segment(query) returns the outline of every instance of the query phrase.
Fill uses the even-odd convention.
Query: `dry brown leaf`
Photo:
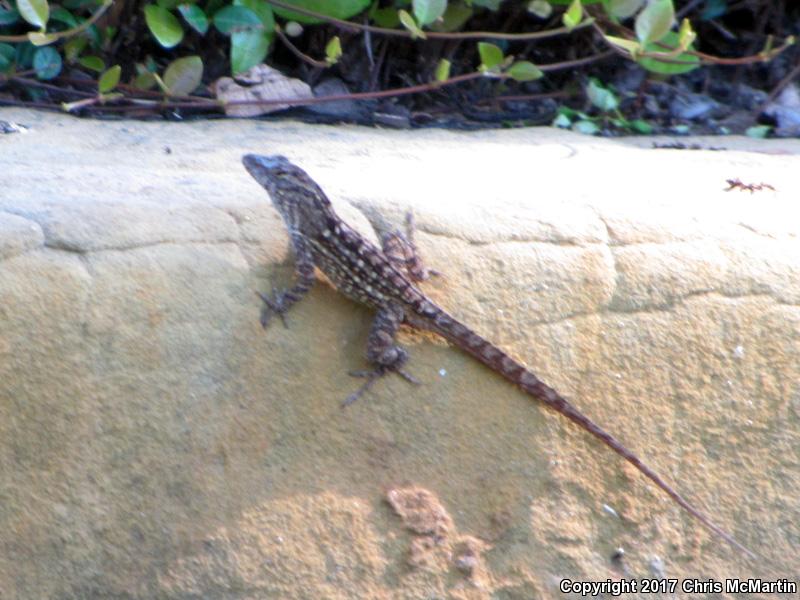
[[[278,71],[264,64],[259,64],[233,78],[223,77],[217,80],[213,85],[213,90],[216,98],[223,101],[225,113],[229,116],[238,117],[252,117],[285,109],[294,106],[292,102],[273,104],[257,104],[258,101],[292,100],[314,98],[310,86],[300,80],[286,77]],[[242,101],[254,103],[250,104],[234,104]]]

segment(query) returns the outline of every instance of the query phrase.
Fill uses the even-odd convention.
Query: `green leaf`
[[[540,78],[544,76],[544,73],[534,64],[528,61],[517,61],[508,69],[507,73],[515,80],[521,82],[532,81]]]
[[[17,9],[21,17],[30,24],[42,30],[44,30],[49,17],[49,6],[47,0],[17,0]]]
[[[74,62],[87,45],[89,40],[84,36],[76,36],[68,39],[64,44],[64,58],[70,63]]]
[[[27,41],[23,43],[16,44],[16,64],[21,69],[26,69],[32,67],[33,63],[33,58],[37,48]]]
[[[258,32],[263,38],[263,25],[257,14],[247,7],[230,5],[221,9],[214,15],[213,20],[215,27],[222,33],[226,35],[230,35],[237,32]]]
[[[679,46],[682,51],[686,50],[693,43],[697,36],[692,27],[691,23],[688,19],[684,18],[680,26],[678,33],[678,42]]]
[[[653,133],[654,127],[649,123],[641,119],[635,119],[630,121],[629,125],[632,130],[640,134],[649,135]]]
[[[88,38],[91,44],[93,49],[100,49],[102,42],[102,38],[99,30],[96,25],[92,24],[84,31],[84,35]]]
[[[222,8],[226,4],[225,0],[206,0],[204,8],[204,12],[208,15],[212,15]]]
[[[195,4],[188,4],[184,3],[177,7],[180,14],[190,27],[201,35],[205,35],[209,27],[209,21],[206,15],[200,7]]]
[[[632,16],[641,9],[645,2],[645,0],[609,0],[606,5],[606,9],[610,16],[620,20],[626,19]]]
[[[341,19],[347,19],[361,12],[371,5],[372,0],[283,0],[288,4],[309,10],[331,17]],[[274,9],[275,13],[287,20],[294,20],[301,23],[310,24],[323,22],[320,19],[299,14],[290,10],[284,9],[276,6]]]
[[[562,21],[565,27],[571,29],[580,24],[583,13],[582,5],[580,0],[572,0],[572,1],[567,10],[562,17]]]
[[[336,63],[342,55],[342,50],[340,38],[338,36],[334,36],[328,43],[325,48],[326,61],[330,66]]]
[[[105,63],[100,57],[92,55],[81,57],[78,62],[82,66],[86,68],[99,73],[105,71]]]
[[[376,8],[370,12],[370,16],[376,25],[385,28],[395,28],[401,23],[398,14],[398,10],[395,8],[388,7],[386,8]],[[377,3],[373,6],[377,7]]]
[[[398,10],[398,15],[400,22],[406,29],[410,31],[412,35],[412,39],[425,39],[426,37],[425,33],[420,28],[412,16],[407,11],[400,9],[402,10]]]
[[[562,106],[557,109],[558,114],[563,114],[568,117],[572,121],[579,119],[588,119],[590,118],[587,114],[582,111],[577,110],[564,106]]]
[[[260,20],[263,27],[263,31],[269,34],[273,34],[275,27],[274,13],[271,6],[264,0],[234,0],[233,2],[234,6],[242,6],[249,9],[255,13]]]
[[[587,135],[594,135],[600,132],[600,127],[592,121],[586,120],[582,120],[574,123],[571,127],[573,131]]]
[[[649,57],[642,57],[637,59],[637,62],[644,68],[652,72],[667,75],[683,74],[693,70],[700,66],[700,61],[699,57],[686,53],[680,53],[677,56],[670,58],[671,62],[662,61],[657,58]],[[649,44],[643,49],[647,52],[667,52],[678,47],[679,41],[679,37],[678,33],[670,31],[658,44],[654,43]],[[692,45],[687,49],[692,50]]]
[[[98,89],[99,93],[104,94],[113,90],[119,82],[121,73],[121,69],[120,65],[115,65],[103,72],[98,81]]]
[[[144,71],[136,76],[132,83],[133,87],[134,87],[140,90],[147,90],[152,88],[156,83],[153,73],[148,71]]]
[[[60,72],[62,68],[62,60],[58,51],[51,46],[47,46],[36,49],[33,59],[33,67],[38,78],[44,80],[48,80],[57,76]]]
[[[16,24],[20,18],[20,14],[17,10],[13,8],[7,9],[0,7],[0,26]]]
[[[645,8],[640,12],[635,21],[635,30],[638,38],[642,45],[661,40],[669,31],[675,19],[674,7],[672,0],[651,0]]]
[[[478,42],[478,48],[479,54],[482,62],[481,67],[482,70],[489,70],[502,64],[504,57],[502,50],[497,45],[485,42]]]
[[[625,50],[631,54],[634,60],[642,50],[641,44],[636,41],[607,35],[603,35],[604,38],[607,42]]]
[[[60,22],[67,26],[67,28],[74,28],[78,26],[78,21],[70,12],[62,7],[57,7],[50,13],[50,20]]]
[[[745,135],[751,138],[762,139],[766,137],[772,131],[772,126],[768,125],[758,125],[750,127],[745,131]]]
[[[447,80],[450,76],[451,62],[445,59],[440,59],[437,65],[435,73],[435,77],[436,81],[442,82]]]
[[[0,72],[8,72],[14,65],[16,52],[14,47],[6,43],[0,43]]]
[[[183,38],[184,33],[181,25],[177,18],[169,11],[157,5],[151,4],[144,8],[146,22],[149,29],[160,45],[165,48],[171,48],[180,43]]]
[[[169,64],[164,73],[163,80],[164,84],[168,87],[171,95],[190,95],[200,84],[202,79],[203,69],[203,64],[202,59],[198,56],[188,56],[176,60]]]
[[[561,112],[560,112],[552,122],[552,126],[562,128],[568,128],[571,126],[572,122],[569,116]]]
[[[592,104],[600,110],[604,112],[608,112],[616,110],[619,105],[619,101],[615,94],[610,90],[602,86],[598,80],[594,78],[590,78],[586,90],[587,96]]]
[[[52,43],[58,39],[55,34],[47,33],[40,31],[35,31],[29,32],[26,35],[31,44],[35,46],[44,46],[48,45]]]
[[[528,4],[527,9],[530,13],[541,19],[547,19],[552,13],[552,5],[546,0],[531,0]]]
[[[232,72],[234,75],[243,72],[256,65],[261,63],[266,56],[269,46],[269,40],[265,34],[261,31],[236,31],[231,36],[231,62]]]
[[[413,12],[418,23],[423,26],[429,24],[442,17],[447,7],[447,0],[412,0]]]
[[[448,4],[448,5],[440,21],[435,23],[433,27],[436,31],[449,32],[460,31],[473,14],[473,9],[465,4],[459,3]]]

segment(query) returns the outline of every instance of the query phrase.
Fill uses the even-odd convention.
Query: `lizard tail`
[[[458,347],[469,353],[479,361],[528,393],[563,415],[594,436],[634,466],[692,516],[710,530],[733,546],[752,558],[758,558],[755,554],[710,520],[618,440],[582,413],[555,390],[544,383],[523,365],[443,311],[432,318],[415,323],[416,316],[406,317],[411,324],[424,329],[431,329]]]

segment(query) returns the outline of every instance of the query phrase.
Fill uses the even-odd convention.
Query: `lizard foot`
[[[351,404],[357,400],[369,390],[376,381],[388,373],[393,372],[401,376],[409,382],[416,385],[421,385],[420,381],[404,370],[398,367],[384,366],[382,365],[372,370],[352,371],[348,374],[354,377],[366,378],[365,383],[356,391],[348,396],[342,403],[343,408]]]
[[[254,293],[263,301],[264,305],[261,310],[260,321],[262,328],[266,328],[273,314],[277,314],[281,320],[285,328],[289,328],[286,320],[285,315],[289,308],[285,302],[285,294],[272,290],[271,297],[258,291]]]

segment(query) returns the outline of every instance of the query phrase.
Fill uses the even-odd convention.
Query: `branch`
[[[275,24],[274,31],[288,49],[300,60],[316,68],[325,68],[331,65],[324,61],[319,61],[304,53],[295,46],[289,39],[278,24]]]
[[[455,33],[425,31],[426,39],[437,39],[458,40],[491,38],[496,39],[519,41],[526,41],[544,39],[569,33],[583,29],[591,25],[591,18],[572,28],[562,27],[544,31],[521,33],[509,33],[482,31]],[[339,19],[307,9],[298,7],[279,0],[264,0],[269,4],[300,14],[318,19],[329,24],[354,32],[360,31],[398,37],[413,38],[412,32],[403,29],[394,29],[360,24],[345,20]]]

